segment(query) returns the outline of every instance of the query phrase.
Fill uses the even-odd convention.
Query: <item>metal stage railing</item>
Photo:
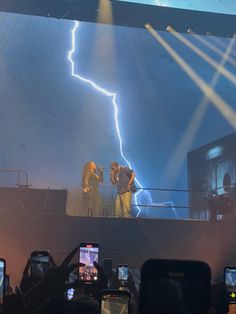
[[[132,217],[153,218],[162,218],[183,219],[216,220],[220,219],[226,214],[234,214],[234,200],[236,204],[236,184],[234,183],[223,187],[219,187],[206,191],[202,197],[199,193],[189,189],[175,189],[155,187],[137,188],[136,197],[133,197],[132,212]],[[14,185],[19,188],[18,192],[19,197],[11,207],[15,208],[19,205],[20,209],[26,208],[25,203],[30,199],[29,194],[34,189],[30,189],[29,178],[27,171],[15,169],[0,169],[0,174],[14,174],[15,178]],[[116,187],[111,185],[101,184],[99,188],[101,199],[99,210],[99,216],[111,217],[115,217],[115,201],[117,193]],[[71,215],[83,216],[92,215],[91,211],[86,213],[82,211],[83,206],[82,199],[82,188],[78,186],[75,199],[74,208],[76,208]],[[43,213],[49,201],[49,196],[50,188],[46,187],[42,201],[40,198],[40,203],[42,203],[42,210],[39,211],[39,216]],[[67,190],[66,198],[68,199],[70,190]],[[65,211],[68,213],[67,208],[67,199]],[[24,209],[24,213],[28,212]],[[56,212],[52,210],[53,214]]]
[[[0,169],[0,173],[5,173],[9,174],[12,173],[16,174],[16,185],[20,187],[27,187],[31,186],[29,184],[29,179],[28,174],[27,172],[23,170],[13,169]],[[23,175],[25,180],[24,184],[22,184],[21,178],[22,180],[22,175]]]
[[[171,217],[176,219],[187,218],[189,209],[188,202],[190,190],[188,189],[173,189],[163,188],[149,187],[147,188],[137,188],[137,195],[139,195],[137,198],[133,197],[132,210],[133,216],[142,217],[158,218],[158,216],[165,218]],[[116,196],[116,187],[109,185],[101,185],[100,189],[102,197],[102,203],[103,212],[107,216],[115,216],[114,209],[115,200]],[[185,192],[185,197],[173,197],[177,199],[172,199],[173,194],[181,194]],[[166,193],[172,196],[164,196]],[[181,198],[184,203],[181,204]],[[182,211],[182,213],[178,213],[178,211]],[[107,197],[109,193],[111,195],[108,197]],[[161,212],[162,208],[164,210]],[[169,210],[168,215],[167,210]]]
[[[225,215],[234,214],[234,198],[236,198],[236,194],[235,190],[236,184],[234,184],[209,190],[204,198],[201,199],[199,192],[188,189],[180,189],[158,188],[151,187],[145,188],[137,188],[138,192],[140,191],[151,193],[158,193],[158,195],[152,197],[159,200],[155,202],[149,198],[149,202],[132,202],[133,213],[136,209],[136,215],[141,217],[158,218],[190,219],[205,220],[221,220]],[[109,212],[114,214],[114,206],[116,194],[116,190],[110,185],[104,185],[103,188],[113,191],[111,202],[104,207],[103,211],[109,216]],[[212,194],[216,193],[224,188],[225,193],[217,198],[212,200]],[[202,201],[200,203],[191,201],[196,197]],[[168,193],[169,197],[162,196],[164,193]],[[184,197],[178,196],[183,193],[185,193]],[[230,189],[233,193],[228,193]]]

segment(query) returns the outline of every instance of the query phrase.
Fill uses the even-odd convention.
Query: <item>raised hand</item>
[[[60,265],[61,266],[57,266],[53,260],[54,267],[50,268],[47,272],[35,286],[23,297],[27,299],[27,302],[31,309],[35,308],[37,306],[41,303],[46,299],[50,297],[64,298],[64,293],[68,288],[66,283],[69,273],[75,269],[80,266],[84,266],[84,264],[69,264],[77,252],[79,247],[78,246],[73,249]]]

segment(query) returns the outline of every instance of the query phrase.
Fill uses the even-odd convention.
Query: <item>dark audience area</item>
[[[206,263],[197,261],[155,259],[146,261],[140,270],[129,269],[127,264],[113,265],[112,259],[106,258],[103,262],[98,264],[93,254],[88,250],[86,255],[83,250],[83,257],[89,261],[85,264],[81,262],[80,253],[81,245],[72,250],[60,265],[56,265],[52,256],[47,251],[33,252],[26,262],[21,281],[18,287],[11,287],[10,277],[2,272],[2,284],[5,288],[5,295],[3,302],[2,313],[9,314],[76,314],[107,314],[131,314],[135,313],[146,314],[200,314],[215,313],[220,314],[229,313],[229,303],[232,303],[233,297],[229,299],[234,291],[234,269],[227,269],[226,283],[212,283],[210,267]]]

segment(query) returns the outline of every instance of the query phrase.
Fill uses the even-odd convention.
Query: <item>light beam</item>
[[[230,72],[230,71],[225,68],[221,66],[208,55],[187,39],[182,35],[176,31],[175,30],[173,27],[169,26],[167,27],[167,31],[174,35],[174,36],[189,48],[193,51],[204,60],[212,66],[215,70],[219,72],[229,80],[236,85],[236,76]]]
[[[206,34],[210,39],[212,41],[220,47],[224,49],[224,51],[227,47],[227,44],[223,42],[222,38],[220,39],[215,36],[215,35],[210,32],[207,32]],[[231,55],[236,56],[236,52],[234,50],[233,52],[232,50]]]
[[[179,172],[183,165],[186,155],[191,147],[194,138],[198,130],[208,107],[209,100],[204,94],[197,108],[193,114],[189,123],[179,143],[176,148],[174,153],[168,163],[165,171],[167,178],[172,178],[173,182],[175,180]],[[228,60],[230,54],[232,50],[235,40],[231,39],[226,51],[223,55],[220,63],[220,67],[223,67]],[[210,82],[210,85],[214,90],[221,76],[220,71],[216,71],[213,76]]]
[[[194,38],[201,43],[210,49],[223,58],[224,58],[224,52],[220,49],[211,43],[207,40],[201,35],[196,34],[193,30],[189,29],[188,28],[188,33]],[[236,66],[236,61],[232,58],[229,56],[228,55],[227,60],[228,62],[235,66]],[[235,40],[234,36],[233,39]],[[232,51],[231,49],[230,54]]]
[[[156,32],[150,24],[146,24],[145,27],[150,33],[173,58],[176,62],[182,69],[192,80],[196,85],[202,92],[212,103],[219,111],[222,115],[229,123],[236,130],[236,113],[226,101],[219,95],[214,91],[212,87],[203,80],[193,69],[162,37]],[[222,75],[222,72],[220,67],[218,64],[217,68]]]

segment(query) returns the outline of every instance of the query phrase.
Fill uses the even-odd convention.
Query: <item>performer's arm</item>
[[[136,176],[134,172],[132,172],[130,178],[130,179],[128,183],[128,190],[130,190],[131,185],[134,181],[135,177]]]
[[[111,170],[110,173],[110,179],[113,185],[115,185],[117,180],[116,181],[116,177],[114,171]]]
[[[98,166],[98,180],[99,182],[103,182],[104,175],[103,174],[103,168],[100,166]]]
[[[83,192],[88,192],[89,190],[89,186],[88,182],[90,174],[88,174],[90,173],[86,174],[84,179],[83,186]]]

